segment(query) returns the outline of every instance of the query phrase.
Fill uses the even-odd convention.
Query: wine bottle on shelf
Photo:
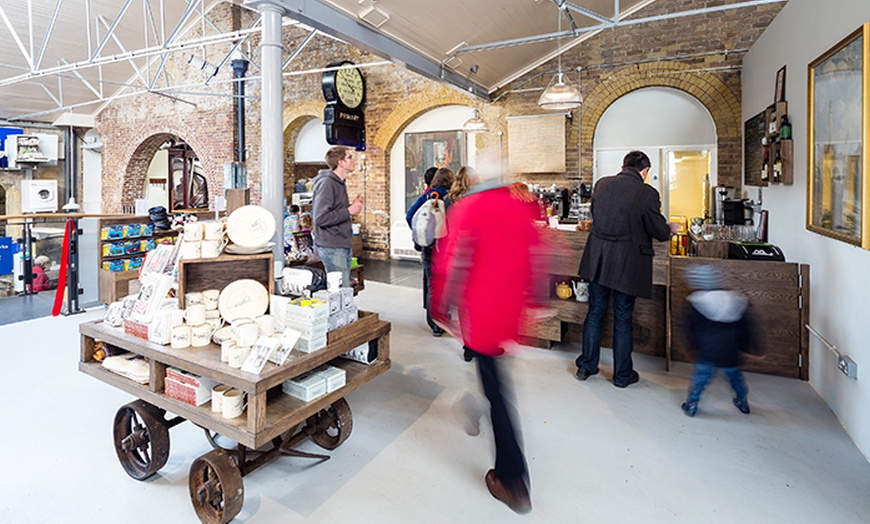
[[[765,149],[763,162],[761,172],[761,181],[767,182],[769,178],[768,172],[769,158],[769,152]]]
[[[780,133],[780,139],[792,139],[792,127],[788,119],[787,115],[783,115],[781,122]]]
[[[773,169],[773,182],[780,183],[782,178],[782,160],[780,151],[777,147],[777,149],[774,160]]]

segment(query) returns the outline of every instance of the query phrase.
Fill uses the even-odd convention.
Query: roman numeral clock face
[[[363,100],[364,96],[364,83],[363,78],[359,70],[355,68],[340,69],[336,72],[335,85],[338,97],[342,104],[351,109],[359,107]]]

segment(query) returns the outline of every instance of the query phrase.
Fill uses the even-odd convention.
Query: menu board
[[[530,173],[563,173],[566,168],[566,134],[565,113],[558,113],[549,115],[508,117],[508,155],[510,172],[515,174]]]
[[[761,180],[761,175],[763,163],[763,152],[762,139],[765,135],[765,112],[761,112],[748,120],[744,123],[744,185],[763,186],[768,184]]]

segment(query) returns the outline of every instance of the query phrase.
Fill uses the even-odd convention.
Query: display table
[[[115,418],[114,441],[119,460],[129,475],[138,480],[148,478],[166,463],[169,448],[168,429],[186,419],[202,427],[215,449],[197,459],[191,467],[189,480],[192,502],[202,522],[228,522],[241,510],[244,495],[241,477],[277,457],[287,455],[324,459],[329,457],[295,451],[292,447],[309,437],[325,449],[334,449],[349,436],[352,426],[350,409],[343,397],[390,368],[389,339],[391,324],[380,320],[377,314],[360,311],[360,319],[329,333],[326,347],[308,354],[294,350],[289,361],[280,367],[269,362],[259,375],[231,368],[220,360],[220,347],[214,344],[199,348],[173,349],[125,333],[100,321],[80,324],[81,344],[79,370],[141,399],[121,407]],[[169,365],[247,393],[247,414],[231,420],[211,411],[209,403],[194,406],[164,395],[164,383]],[[346,385],[307,403],[282,393],[282,383],[327,362],[346,371]],[[109,371],[93,358],[97,340],[142,356],[149,362],[149,383],[141,384]],[[343,353],[369,342],[377,345],[377,360],[368,366],[338,357]],[[238,442],[238,449],[228,450],[217,447],[210,431]],[[167,411],[179,416],[170,420],[163,419]]]

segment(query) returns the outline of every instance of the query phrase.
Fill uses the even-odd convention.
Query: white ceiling
[[[382,55],[390,55],[381,42],[387,37],[418,63],[404,62],[411,70],[465,88],[474,85],[474,92],[485,96],[577,44],[598,30],[645,21],[648,5],[658,1],[674,7],[669,16],[746,6],[787,0],[725,0],[707,8],[708,2],[687,2],[683,0],[345,0],[267,0],[283,6],[286,14],[326,33]],[[177,86],[167,85],[165,75],[157,78],[159,55],[143,56],[140,51],[163,43],[187,10],[192,12],[175,41],[185,40],[186,29],[204,27],[206,36],[218,34],[199,13],[223,1],[254,6],[266,0],[0,0],[0,41],[5,42],[0,58],[0,118],[55,122],[63,114],[93,115],[104,103],[127,85],[139,90],[165,89],[165,94],[184,92]],[[117,19],[117,27],[98,56],[93,53]],[[368,15],[380,15],[388,20],[376,28]],[[489,49],[463,53],[463,47],[490,45]],[[118,60],[92,68],[92,64],[117,56]],[[127,60],[122,53],[137,51],[136,57]],[[555,38],[561,20],[561,45]],[[58,7],[53,31],[47,31]],[[44,44],[45,51],[37,68],[36,63]],[[565,4],[561,17],[556,3]],[[617,4],[620,12],[617,19],[613,11]],[[220,63],[222,56],[209,59]],[[225,44],[230,36],[223,34]]]

